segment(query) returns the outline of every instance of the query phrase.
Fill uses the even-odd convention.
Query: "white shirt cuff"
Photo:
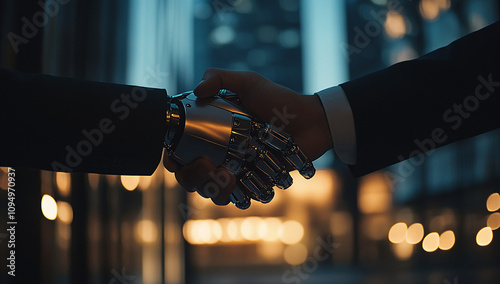
[[[348,100],[343,90],[340,86],[336,86],[321,91],[317,93],[323,105],[328,122],[335,152],[343,162],[352,165],[356,164],[356,140],[354,120],[351,108]]]

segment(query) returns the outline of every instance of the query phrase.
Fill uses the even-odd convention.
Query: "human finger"
[[[209,181],[210,177],[210,172],[213,172],[216,168],[214,164],[206,157],[202,157],[185,166],[181,167],[175,172],[175,176],[179,184],[186,190],[190,192],[194,192],[195,191]]]

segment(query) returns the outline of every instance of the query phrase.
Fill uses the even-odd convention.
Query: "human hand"
[[[258,121],[269,123],[278,129],[290,134],[306,156],[313,161],[333,146],[326,117],[320,101],[316,96],[300,95],[287,88],[270,81],[255,72],[242,72],[217,69],[209,69],[205,73],[200,84],[193,90],[196,96],[204,98],[216,95],[220,89],[227,89],[238,94],[242,108]],[[165,152],[164,165],[170,171],[175,172],[176,178],[182,187],[191,192],[196,190],[201,196],[211,198],[216,205],[226,205],[229,201],[229,196],[236,185],[236,178],[225,168],[221,166],[217,167],[207,158],[201,158],[185,166],[181,166],[168,157]],[[218,191],[210,191],[206,188],[213,188],[212,183],[218,186]]]

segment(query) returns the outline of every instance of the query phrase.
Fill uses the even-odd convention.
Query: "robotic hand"
[[[311,162],[303,153],[289,135],[268,124],[257,122],[239,107],[237,95],[226,90],[221,90],[215,98],[199,99],[191,92],[183,93],[170,98],[170,107],[167,111],[166,116],[168,128],[165,138],[165,146],[170,157],[181,164],[186,165],[203,155],[208,156],[215,165],[222,165],[237,177],[237,185],[229,198],[239,209],[247,209],[250,205],[251,198],[264,203],[270,202],[274,196],[273,185],[284,190],[293,184],[289,171],[297,169],[304,178],[309,179],[315,174],[315,169]]]

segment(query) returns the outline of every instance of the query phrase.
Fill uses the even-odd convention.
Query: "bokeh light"
[[[240,230],[242,221],[241,219],[237,219],[235,220],[230,220],[228,221],[226,229],[227,233],[228,236],[231,241],[239,241],[243,240],[243,237]]]
[[[218,222],[214,220],[208,220],[211,229],[212,230],[210,230],[213,237],[213,241],[211,242],[215,243],[221,240],[223,232],[222,229],[222,227],[219,222]]]
[[[139,184],[140,180],[140,177],[138,176],[130,176],[122,175],[121,178],[121,182],[123,186],[126,190],[131,191],[135,190]]]
[[[431,232],[433,233],[429,233],[424,239],[422,243],[422,245],[423,249],[427,252],[433,252],[437,250],[439,246],[440,238],[439,234],[436,232]]]
[[[359,190],[358,201],[358,205],[361,212],[366,214],[381,213],[388,211],[391,207],[392,203],[391,189],[386,179],[383,174],[372,174],[363,178],[360,184]]]
[[[476,243],[480,246],[486,246],[490,244],[493,238],[493,236],[492,229],[489,227],[484,227],[477,233],[476,238]]]
[[[285,246],[283,243],[279,242],[259,242],[256,247],[258,255],[263,258],[269,261],[270,260],[277,262],[281,261],[283,257]]]
[[[139,186],[138,184],[139,189],[143,191],[148,189],[150,186],[152,182],[152,176],[141,176],[139,182]]]
[[[73,218],[73,212],[72,207],[69,203],[62,201],[57,201],[57,218],[62,222],[66,224],[70,224],[72,222]]]
[[[228,44],[234,41],[236,34],[234,30],[231,26],[225,25],[221,25],[216,28],[212,31],[210,35],[210,39],[214,44],[219,45],[223,45]]]
[[[45,217],[46,218],[50,220],[55,220],[57,216],[57,204],[53,197],[49,195],[46,194],[42,196],[41,203],[41,208],[42,212]]]
[[[400,222],[395,224],[390,228],[388,236],[390,242],[395,243],[400,243],[404,241],[406,237],[407,230],[407,226],[404,222]]]
[[[500,209],[500,197],[499,193],[492,193],[488,198],[486,204],[487,210],[490,212],[494,212]]]
[[[496,229],[500,228],[500,214],[499,212],[495,212],[495,213],[490,214],[487,220],[487,226],[491,228],[493,230],[498,230]]]
[[[400,260],[405,260],[409,259],[412,255],[414,250],[414,246],[406,242],[402,242],[400,243],[396,243],[392,244],[392,250],[395,256]]]
[[[389,12],[387,15],[385,23],[385,30],[388,36],[392,38],[399,38],[403,37],[406,33],[407,28],[406,27],[405,19],[404,18],[401,14],[394,12]]]
[[[420,12],[423,18],[427,20],[432,21],[436,19],[439,15],[440,11],[439,3],[435,0],[421,0],[420,5]]]
[[[209,19],[212,15],[212,8],[210,4],[203,2],[199,2],[195,4],[193,8],[193,13],[196,19],[203,20]]]
[[[243,236],[246,240],[253,241],[255,241],[259,239],[259,229],[258,229],[262,222],[263,222],[261,218],[257,217],[248,217],[248,218],[244,220],[241,224],[241,232]]]
[[[300,35],[298,30],[293,29],[289,29],[283,31],[279,33],[278,37],[280,45],[284,47],[285,48],[295,48],[299,46],[300,42]]]
[[[56,175],[56,184],[60,194],[63,196],[69,196],[70,193],[71,177],[69,173],[61,172],[57,172]]]
[[[175,173],[169,171],[165,169],[163,172],[164,174],[164,183],[167,188],[173,188],[179,185],[175,177]]]
[[[302,225],[298,222],[293,220],[289,220],[289,221],[284,222],[280,228],[279,237],[282,242],[286,244],[294,244],[299,242],[303,237],[304,233],[304,229]]]
[[[243,218],[222,218],[218,219],[188,220],[183,227],[183,236],[190,244],[213,244],[219,242],[267,242],[274,243],[278,241],[281,243],[291,245],[300,242],[304,235],[304,229],[301,223],[294,220],[283,221],[276,217],[270,217],[264,218],[251,216]]]
[[[157,238],[158,231],[156,226],[154,222],[151,220],[144,219],[146,220],[141,220],[137,223],[136,228],[136,232],[139,240],[146,243],[150,243],[154,242]]]
[[[454,246],[455,242],[455,235],[453,231],[449,230],[447,230],[440,235],[439,242],[439,248],[442,250],[448,250],[452,248]]]
[[[432,21],[436,19],[442,11],[444,11],[448,10],[451,6],[451,0],[421,0],[420,5],[420,12],[423,18],[427,20]]]
[[[311,179],[307,180],[302,177],[298,171],[291,172],[290,174],[293,179],[293,183],[287,191],[287,194],[301,202],[308,202],[317,205],[323,205],[330,204],[334,198],[333,194],[339,190],[339,180],[336,172],[332,170],[322,169],[316,171],[315,175]]]
[[[71,238],[71,225],[65,223],[59,222],[57,223],[56,224],[56,233],[58,237],[57,245],[63,248],[67,249],[69,244],[68,242]]]
[[[305,245],[301,243],[297,243],[286,247],[284,251],[284,260],[290,265],[298,265],[302,263],[307,259],[308,251]]]
[[[89,185],[92,190],[97,190],[99,186],[100,179],[100,175],[98,174],[89,173],[88,176],[88,181]]]
[[[446,10],[450,8],[451,6],[451,0],[436,0],[436,1],[438,5],[441,10]]]
[[[277,218],[271,218],[273,217],[269,218],[266,218],[261,224],[259,228],[259,237],[265,241],[269,242],[273,242],[279,240],[280,234],[280,228],[282,224],[281,220]],[[263,228],[263,227],[265,226],[265,232]]]
[[[410,244],[416,244],[420,242],[423,238],[424,234],[424,229],[422,224],[418,223],[415,223],[410,226],[409,227],[406,233],[406,241]]]

